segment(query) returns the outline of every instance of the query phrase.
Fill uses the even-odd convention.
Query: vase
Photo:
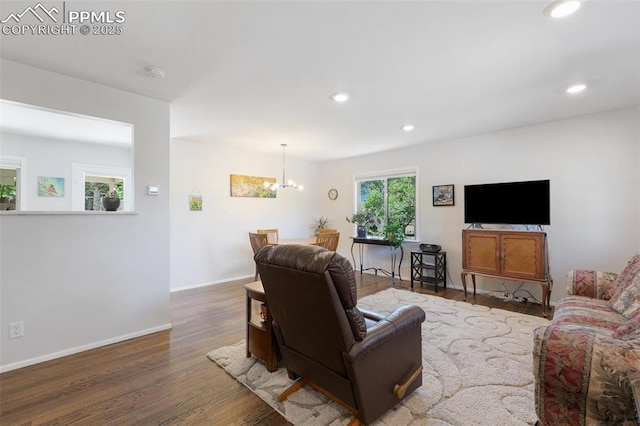
[[[102,202],[103,206],[106,211],[117,211],[120,205],[120,199],[118,198],[102,197]]]
[[[362,238],[366,238],[367,236],[367,229],[365,225],[358,225],[357,228],[357,237]]]

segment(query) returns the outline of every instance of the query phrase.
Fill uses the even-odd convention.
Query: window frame
[[[361,207],[360,192],[360,186],[362,181],[384,180],[385,190],[384,198],[385,224],[388,218],[388,180],[392,178],[405,177],[415,177],[415,203],[414,236],[407,236],[406,241],[413,242],[418,241],[419,229],[419,225],[418,221],[419,215],[419,170],[418,166],[412,166],[410,167],[373,172],[362,173],[354,174],[353,178],[354,186],[354,211],[360,211]]]

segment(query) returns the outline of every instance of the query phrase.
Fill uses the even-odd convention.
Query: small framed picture
[[[454,206],[454,184],[449,185],[441,185],[433,186],[433,206]]]
[[[189,203],[190,211],[202,211],[202,195],[190,195],[189,198]]]

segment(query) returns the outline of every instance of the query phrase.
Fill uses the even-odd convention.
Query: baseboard
[[[185,286],[170,289],[170,293],[199,288],[214,285],[226,283],[233,281],[245,279],[249,278],[253,278],[255,276],[252,274],[250,275],[237,277],[227,278],[218,281],[202,283]]]
[[[143,336],[170,329],[171,329],[173,324],[169,323],[160,326],[125,335],[120,336],[88,344],[41,356],[5,365],[0,366],[0,373],[2,373],[40,363],[82,352],[93,349]]]

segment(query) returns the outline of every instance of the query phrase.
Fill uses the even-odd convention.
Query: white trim
[[[123,211],[132,211],[134,207],[133,174],[131,168],[115,167],[76,163],[72,163],[72,211],[85,211],[85,187],[84,187],[86,175],[100,176],[121,178],[124,182],[124,202]]]
[[[354,174],[354,181],[364,180],[373,177],[386,177],[407,176],[413,174],[417,175],[419,167],[417,165],[396,169],[391,169],[373,172],[359,173]]]
[[[166,324],[137,332],[80,346],[53,353],[1,366],[0,367],[0,373],[2,373],[13,370],[63,357],[120,342],[170,329],[173,327],[171,323]]]
[[[254,278],[254,274],[239,277],[225,278],[225,279],[212,282],[203,283],[190,285],[187,286],[170,289],[170,293],[178,292],[192,289],[227,283],[238,280],[250,278]]]

